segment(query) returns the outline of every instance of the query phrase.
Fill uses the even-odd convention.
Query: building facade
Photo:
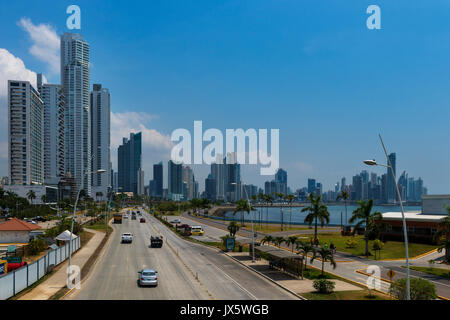
[[[28,81],[16,81],[8,80],[8,157],[9,163],[8,167],[10,184],[14,185],[19,184],[23,185],[40,184],[44,184],[44,106],[39,94]]]
[[[134,194],[138,194],[138,172],[141,168],[142,150],[142,133],[140,132],[138,133],[130,133],[130,139],[123,138],[123,143],[118,149],[118,184],[119,192],[133,192]]]

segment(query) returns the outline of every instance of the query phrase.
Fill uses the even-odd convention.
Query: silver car
[[[152,269],[142,269],[142,270],[138,272],[139,276],[139,285],[142,286],[157,286],[158,284],[158,278],[157,274],[158,272]]]

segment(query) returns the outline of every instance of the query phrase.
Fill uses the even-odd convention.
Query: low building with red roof
[[[16,218],[7,221],[0,224],[0,243],[28,243],[30,239],[30,232],[41,228],[40,226],[30,223],[24,221]]]

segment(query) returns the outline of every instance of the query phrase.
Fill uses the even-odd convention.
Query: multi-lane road
[[[236,299],[240,300],[261,299],[297,299],[297,297],[284,290],[215,249],[207,247],[181,239],[156,219],[144,212],[146,223],[139,223],[139,215],[137,220],[125,219],[122,224],[114,224],[115,231],[94,268],[87,279],[81,279],[81,289],[77,289],[67,296],[68,299],[84,299],[88,300],[97,299]],[[155,287],[139,287],[137,282],[138,276],[137,272],[145,266],[157,270],[159,285]],[[164,243],[162,248],[149,248],[151,235],[163,235]],[[120,244],[122,232],[131,232],[134,237],[132,244]]]

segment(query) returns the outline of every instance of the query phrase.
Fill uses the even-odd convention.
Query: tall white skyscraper
[[[44,84],[42,80],[42,74],[37,74],[37,85],[40,96],[43,102],[44,126],[44,182],[47,184],[57,185],[60,177],[64,177],[65,173],[64,144],[65,141],[64,136],[65,132],[64,121],[64,97],[62,87],[61,85],[51,84]]]
[[[8,80],[8,139],[9,179],[11,185],[20,185],[43,184],[44,180],[44,122],[43,103],[39,94],[28,81],[20,81]]]
[[[90,69],[89,58],[90,50],[89,45],[80,34],[64,33],[61,37],[61,83],[63,87],[65,99],[65,156],[66,172],[70,172],[77,180],[79,187],[83,188],[87,194],[92,194],[91,189],[91,175],[84,173],[91,172],[91,152],[90,87]],[[83,186],[79,186],[84,175]]]
[[[105,200],[107,196],[108,188],[111,184],[111,173],[110,150],[110,94],[108,89],[102,88],[102,84],[94,84],[91,94],[91,137],[92,171],[94,172],[92,176],[92,192],[91,196],[95,199],[100,199]],[[102,174],[97,174],[96,171],[101,169],[106,170],[106,172]],[[97,195],[101,192],[101,196]]]

